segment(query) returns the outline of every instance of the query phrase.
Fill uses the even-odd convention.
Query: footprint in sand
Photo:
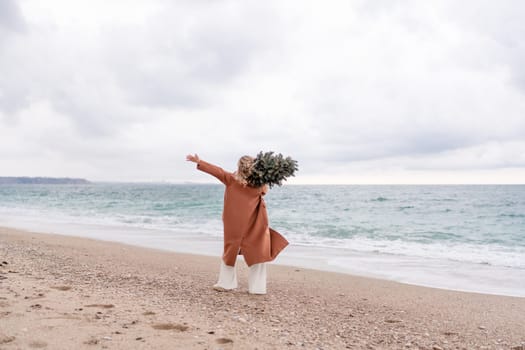
[[[40,341],[34,341],[29,344],[29,346],[32,348],[43,348],[47,347],[48,344],[46,342]]]
[[[216,342],[220,344],[224,344],[233,343],[233,340],[228,338],[220,338],[216,339]]]
[[[94,307],[108,309],[116,307],[112,304],[91,304],[89,305],[85,305],[85,307]]]
[[[14,336],[10,336],[0,335],[0,344],[6,344],[12,342],[16,339]]]
[[[72,289],[72,287],[70,286],[63,285],[65,286],[51,286],[50,288],[62,291],[68,291]]]
[[[186,325],[167,323],[163,323],[159,324],[155,324],[151,327],[157,330],[177,330],[183,332],[183,331],[187,331],[189,328],[190,327]]]
[[[126,323],[122,325],[124,326],[121,327],[128,329],[126,328],[129,328],[130,325],[135,325],[139,323],[139,321],[138,320],[134,320],[130,323]]]
[[[98,339],[94,338],[92,338],[84,342],[84,344],[89,345],[97,345],[99,343]]]

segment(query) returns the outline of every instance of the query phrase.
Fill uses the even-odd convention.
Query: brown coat
[[[232,173],[226,171],[219,167],[200,160],[196,168],[211,175],[218,179],[226,186],[224,196],[223,222],[224,228],[224,245],[223,262],[229,266],[234,266],[238,254],[242,254],[248,266],[273,260],[288,244],[285,238],[269,227],[266,205],[263,197],[266,193],[264,187],[256,188],[248,186],[244,186],[237,181]]]

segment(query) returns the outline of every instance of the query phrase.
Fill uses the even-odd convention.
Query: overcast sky
[[[183,159],[187,153],[198,153],[202,158],[233,171],[240,156],[270,149],[298,159],[300,170],[291,183],[525,183],[525,5],[524,1],[427,1],[363,0],[320,1],[90,0],[0,0],[0,176],[32,176],[83,177],[95,181],[211,181]]]

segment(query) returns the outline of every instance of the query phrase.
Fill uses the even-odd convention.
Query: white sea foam
[[[297,245],[313,247],[318,247],[347,250],[365,253],[377,253],[407,257],[414,257],[430,259],[439,259],[514,268],[525,269],[525,247],[517,246],[511,247],[494,244],[489,246],[455,242],[437,241],[429,243],[422,243],[397,240],[376,240],[363,237],[355,237],[347,239],[338,239],[322,237],[315,237],[307,235],[294,234],[287,237]]]

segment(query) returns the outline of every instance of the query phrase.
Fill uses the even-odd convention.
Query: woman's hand
[[[189,161],[196,163],[199,163],[200,161],[200,159],[198,155],[196,154],[192,155],[190,154],[186,156],[186,160]]]

